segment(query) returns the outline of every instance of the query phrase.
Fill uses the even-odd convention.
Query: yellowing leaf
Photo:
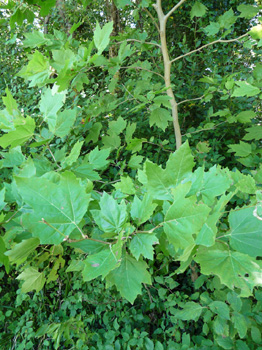
[[[36,268],[32,267],[29,267],[24,270],[17,278],[19,280],[23,280],[24,282],[22,286],[22,292],[26,293],[35,290],[38,292],[42,289],[44,285],[46,280],[43,271],[41,274]]]

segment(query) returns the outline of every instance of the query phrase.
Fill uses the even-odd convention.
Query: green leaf
[[[190,12],[190,16],[192,21],[193,17],[202,17],[206,14],[207,8],[206,6],[201,3],[197,1],[193,6]]]
[[[135,138],[131,140],[130,141],[127,146],[126,148],[127,150],[131,150],[133,152],[131,153],[139,152],[142,148],[142,143],[148,141],[144,138],[141,139]]]
[[[153,254],[154,252],[153,245],[159,243],[157,237],[153,234],[145,233],[147,234],[137,233],[131,241],[130,246],[130,250],[132,254],[136,259],[137,260],[139,260],[140,255],[148,259],[153,260]]]
[[[168,161],[167,162],[166,166],[166,170],[173,178],[173,179],[175,186],[176,186],[191,173],[194,166],[194,157],[193,157],[187,140],[177,151],[171,154]]]
[[[197,234],[196,244],[201,245],[207,246],[208,247],[212,246],[215,242],[216,235],[218,230],[217,225],[219,219],[223,214],[223,209],[224,211],[226,205],[235,193],[229,193],[226,197],[226,195],[221,196],[221,197],[212,210],[211,214],[208,217],[200,231],[198,235]]]
[[[157,107],[159,108],[155,108],[151,113],[149,117],[149,123],[151,128],[155,123],[156,125],[156,126],[160,128],[161,128],[164,132],[168,125],[169,120],[170,121],[172,121],[172,117],[169,111],[163,108]]]
[[[197,321],[201,315],[203,308],[200,304],[194,303],[196,302],[190,301],[192,302],[187,302],[184,307],[183,310],[177,310],[175,314],[175,317],[182,320],[187,321],[188,321],[192,320]]]
[[[181,248],[183,249],[194,243],[194,239],[193,235],[195,235],[199,232],[206,220],[210,210],[205,204],[196,204],[196,200],[194,197],[186,198],[185,197],[190,187],[191,183],[185,183],[187,184],[182,184],[173,190],[173,194],[175,199],[173,203],[169,208],[166,214],[165,219],[164,226],[164,230],[167,236],[168,241],[173,245],[175,249]]]
[[[61,163],[62,167],[65,167],[70,166],[75,162],[76,162],[80,154],[82,146],[83,146],[84,141],[79,142],[78,140],[74,145],[70,153]]]
[[[72,260],[69,265],[67,269],[66,268],[66,272],[78,272],[83,270],[85,266],[84,262],[81,260]]]
[[[151,277],[147,270],[148,266],[144,261],[137,261],[129,255],[125,253],[122,258],[120,266],[112,271],[107,275],[106,280],[109,285],[115,285],[117,289],[120,293],[122,297],[126,298],[132,305],[134,301],[138,294],[142,294],[142,283],[151,284]]]
[[[128,176],[121,176],[120,179],[121,181],[116,183],[114,186],[116,190],[120,190],[122,193],[131,195],[136,193],[136,190],[133,183],[132,179]]]
[[[98,170],[102,169],[106,167],[110,161],[106,159],[109,157],[111,151],[110,148],[106,149],[99,150],[97,145],[97,147],[90,152],[85,158],[88,159],[89,163],[93,166],[93,168]]]
[[[259,329],[257,327],[253,326],[251,328],[251,337],[254,342],[258,344],[262,343],[261,342],[261,333]]]
[[[59,244],[77,227],[86,212],[89,201],[89,197],[85,192],[85,187],[81,185],[72,173],[67,171],[59,175],[61,180],[56,184],[45,178],[29,178],[15,177],[18,190],[24,202],[32,207],[33,212],[24,214],[21,219],[22,225],[26,227],[34,236],[39,238],[41,244]]]
[[[9,273],[9,259],[5,254],[5,253],[7,250],[5,244],[5,242],[1,236],[0,237],[0,263],[4,265],[5,267],[6,272]]]
[[[242,301],[238,294],[237,294],[234,292],[229,292],[227,295],[227,300],[230,305],[234,311],[239,312],[241,312],[240,311],[242,307]]]
[[[232,339],[228,337],[222,336],[220,336],[216,338],[216,340],[219,346],[220,346],[224,349],[233,349],[234,343]]]
[[[253,71],[254,78],[258,81],[260,81],[262,78],[262,64],[258,63],[257,63]],[[254,111],[253,113],[256,115]]]
[[[99,203],[101,210],[91,210],[92,215],[100,229],[106,233],[110,233],[117,234],[122,230],[127,218],[126,206],[124,202],[122,202],[119,205],[114,198],[108,194],[104,192],[101,198]]]
[[[63,105],[65,101],[66,92],[57,93],[54,89],[47,88],[43,94],[42,92],[40,103],[39,105],[40,111],[43,115],[44,121],[46,121],[48,124],[50,131],[53,132],[55,131],[57,120],[57,113],[61,108]]]
[[[231,27],[236,21],[237,20],[237,16],[234,16],[234,11],[233,13],[232,7],[231,9],[224,13],[223,15],[219,16],[218,21],[220,25],[221,28],[223,28],[227,29]]]
[[[200,190],[199,189],[199,194],[201,194],[204,202],[208,205],[212,205],[213,202],[216,197],[223,194],[230,186],[232,181],[226,170],[222,170],[219,166],[217,167],[216,165],[209,169],[209,171],[204,173],[203,182],[203,184]]]
[[[17,126],[15,130],[8,133],[1,137],[0,138],[0,146],[4,148],[11,146],[11,148],[22,145],[32,137],[34,133],[35,125],[35,121],[30,117],[28,117],[23,119],[23,125],[21,125]]]
[[[93,255],[89,255],[86,260],[84,260],[85,267],[82,273],[84,281],[89,281],[96,278],[101,275],[103,280],[109,273],[109,272],[118,267],[120,263],[121,259],[122,251],[122,246],[121,238],[118,243],[106,247],[99,252]]]
[[[134,50],[130,47],[132,46],[128,45],[126,41],[124,42],[122,42],[118,51],[118,56],[120,61],[122,62],[126,59],[124,58],[131,56],[134,52]]]
[[[121,141],[120,137],[116,134],[115,133],[111,133],[108,135],[102,136],[102,140],[104,147],[105,148],[118,149],[120,147]]]
[[[261,285],[261,267],[256,261],[249,256],[238,252],[231,252],[226,245],[218,242],[216,245],[210,248],[206,248],[202,247],[198,249],[197,254],[194,260],[201,265],[201,273],[206,275],[215,274],[220,278],[221,283],[225,284],[229,289],[240,288],[241,290],[241,296],[246,297],[250,296],[255,285]]]
[[[132,155],[128,163],[128,167],[132,169],[137,169],[141,167],[140,163],[143,161],[144,157],[142,156]]]
[[[210,36],[214,36],[215,35],[219,32],[220,28],[220,27],[219,23],[215,22],[210,22],[210,24],[204,28],[204,30],[206,34],[206,35]]]
[[[160,107],[162,105],[167,108],[172,108],[171,106],[170,99],[172,99],[168,96],[166,95],[161,95],[154,98],[154,104],[158,105]]]
[[[232,319],[234,324],[234,326],[237,330],[240,338],[244,338],[246,336],[247,330],[247,322],[245,316],[239,313],[235,312],[234,311]]]
[[[41,1],[40,3],[41,9],[39,15],[43,17],[47,16],[49,13],[50,9],[56,5],[56,0],[44,0],[46,1]]]
[[[254,257],[258,256],[262,256],[262,238],[261,234],[262,228],[262,221],[254,215],[255,208],[246,208],[239,210],[235,211],[231,211],[229,215],[229,222],[231,230],[229,237],[230,237],[230,243],[233,248],[238,251],[249,255]]]
[[[252,151],[251,145],[245,142],[241,141],[240,142],[239,144],[230,144],[228,145],[229,149],[229,152],[235,152],[235,156],[245,157],[249,155]]]
[[[131,6],[133,5],[131,1],[129,0],[116,0],[116,5],[118,9],[120,9],[126,6]]]
[[[162,344],[162,342],[161,344],[158,340],[155,345],[155,350],[164,350],[164,348]]]
[[[20,116],[20,112],[19,112],[17,104],[14,98],[13,98],[11,93],[8,88],[5,89],[6,95],[5,97],[2,97],[3,102],[6,107],[7,112],[11,115],[9,116],[13,116],[15,117]]]
[[[155,164],[150,161],[146,160],[145,165],[145,174],[147,178],[147,182],[146,185],[148,192],[154,199],[167,200],[172,200],[172,196],[170,190],[172,186],[173,182],[173,180],[167,172],[167,171],[163,169],[159,166]]]
[[[20,167],[20,170],[17,175],[21,177],[32,177],[36,175],[36,168],[34,164],[34,162],[31,157],[28,157],[27,160],[22,163]]]
[[[17,266],[22,264],[30,254],[34,252],[37,247],[38,247],[40,242],[38,238],[30,238],[26,240],[24,240],[20,243],[16,244],[13,249],[10,250],[5,253],[9,258],[9,260],[17,265]]]
[[[38,292],[42,289],[44,285],[46,280],[43,271],[41,274],[36,268],[32,267],[29,267],[24,270],[17,278],[19,280],[23,280],[24,282],[22,286],[22,292],[25,293],[35,290]]]
[[[249,32],[250,36],[254,39],[258,40],[262,38],[262,26],[261,24],[257,24],[259,25],[252,27],[250,31]]]
[[[171,154],[167,163],[165,170],[150,161],[146,161],[145,166],[145,173],[147,177],[147,182],[146,186],[148,191],[152,196],[153,198],[163,200],[172,200],[172,196],[170,191],[173,187],[177,186],[180,182],[190,174],[194,165],[193,158],[189,147],[188,142],[185,142],[175,153]]]
[[[113,21],[110,22],[105,24],[101,30],[100,26],[98,22],[96,22],[96,28],[94,32],[94,41],[95,45],[98,50],[98,55],[100,55],[105,49],[108,45],[110,40],[110,35],[113,29]]]
[[[83,179],[87,179],[90,181],[95,181],[100,180],[100,177],[97,172],[93,170],[93,166],[91,164],[84,162],[79,165],[80,166],[75,166],[72,168],[71,169],[77,177],[79,177]]]
[[[153,202],[152,198],[149,194],[145,194],[142,200],[142,202],[136,195],[134,198],[133,202],[131,206],[131,216],[135,223],[139,226],[143,223],[149,220],[158,204],[154,203]]]
[[[85,253],[91,254],[95,254],[104,249],[105,245],[105,243],[95,241],[87,239],[82,239],[84,240],[79,240],[75,242],[72,242],[68,243],[70,247],[74,247],[73,248],[79,249]]]
[[[27,66],[22,68],[18,73],[17,75],[27,80],[31,81],[29,87],[32,87],[37,85],[39,86],[43,86],[46,81],[48,80],[51,73],[49,60],[45,57],[39,51],[35,51],[33,55],[31,57],[30,55],[30,60]]]
[[[44,33],[34,30],[34,31],[26,33],[24,33],[24,35],[26,38],[23,42],[23,46],[26,47],[30,47],[32,48],[39,47],[46,44],[48,41],[45,37]]]
[[[109,125],[110,132],[112,132],[114,134],[119,135],[125,128],[127,124],[127,122],[121,117],[117,117],[119,118],[115,121],[110,121],[108,125]],[[110,133],[109,134],[110,136]]]
[[[87,141],[87,143],[91,141],[94,143],[96,143],[98,140],[99,135],[102,128],[102,124],[98,122],[94,124],[93,125],[90,130],[89,129],[88,135],[85,140],[86,143]]]
[[[239,82],[234,82],[240,87],[235,87],[233,92],[232,97],[245,97],[243,96],[249,97],[257,95],[260,93],[260,89],[257,87],[252,85],[245,81],[237,81]]]
[[[136,129],[136,123],[128,123],[127,127],[126,128],[125,134],[125,138],[127,145],[131,140],[133,135]]]
[[[58,111],[55,125],[53,126],[52,122],[50,126],[50,131],[56,135],[57,136],[62,138],[68,135],[71,130],[76,118],[77,113],[77,109],[69,109],[62,111]]]
[[[242,4],[237,7],[237,10],[241,12],[239,16],[240,17],[247,18],[245,19],[250,19],[256,16],[259,11],[259,8],[255,6]]]
[[[4,200],[5,200],[5,193],[6,189],[4,187],[1,191],[0,189],[0,211],[5,207],[6,203]]]
[[[246,128],[247,133],[244,137],[245,140],[261,140],[262,138],[262,126],[260,125],[256,125],[251,127],[247,129]]]
[[[236,117],[238,122],[245,123],[249,123],[251,120],[252,119],[256,117],[256,113],[254,111],[250,110],[246,111],[244,111],[239,113]]]
[[[226,320],[230,320],[230,310],[227,304],[221,301],[213,301],[213,302],[209,304],[209,308],[215,313],[221,317],[221,318]]]
[[[236,170],[235,172],[231,172],[231,178],[234,180],[234,184],[237,189],[238,190],[244,193],[252,194],[256,194],[255,193],[257,189],[256,184],[254,178],[250,175],[245,175]]]
[[[21,151],[21,147],[19,146],[16,147],[11,149],[10,148],[9,152],[2,152],[1,154],[4,158],[3,163],[3,167],[11,167],[20,166],[25,160],[25,158]]]

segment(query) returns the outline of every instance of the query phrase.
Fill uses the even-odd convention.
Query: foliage
[[[40,347],[44,349],[54,348],[101,349],[227,349],[257,349],[262,343],[260,335],[260,314],[262,201],[261,192],[262,175],[260,142],[261,138],[260,111],[262,65],[258,62],[261,45],[260,5],[252,2],[225,1],[225,11],[219,12],[205,1],[181,1],[176,4],[144,1],[135,3],[123,0],[110,3],[102,12],[103,2],[75,1],[21,1],[18,5],[11,1],[1,6],[2,25],[10,29],[9,45],[19,45],[20,65],[14,58],[16,75],[7,87],[2,83],[2,109],[0,113],[1,178],[0,183],[0,259],[3,282],[11,278],[12,291],[4,290],[3,309],[11,309],[1,313],[5,334],[0,339],[7,349],[13,339],[19,339],[16,349]],[[92,294],[98,301],[85,300],[84,294]],[[13,306],[6,306],[17,292]],[[33,316],[40,302],[41,308],[39,315]],[[154,25],[160,28],[159,33],[151,31]],[[179,37],[173,38],[175,25]],[[19,93],[12,85],[22,86]],[[142,24],[142,13],[147,15]]]

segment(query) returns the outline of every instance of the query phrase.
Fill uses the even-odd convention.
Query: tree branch
[[[152,14],[151,14],[147,8],[143,8],[143,9],[148,15],[152,20],[158,31],[159,33],[160,31],[160,29],[156,21],[155,20],[155,19]]]
[[[183,4],[186,0],[180,0],[180,2],[176,5],[165,15],[165,19],[167,20],[175,10]]]
[[[176,61],[180,59],[185,57],[202,50],[207,47],[213,45],[217,43],[225,43],[234,42],[239,40],[249,35],[248,33],[245,34],[237,38],[233,39],[226,40],[220,39],[204,45],[203,46],[199,48],[189,52],[183,55],[179,56],[172,60],[171,59],[171,64]]]

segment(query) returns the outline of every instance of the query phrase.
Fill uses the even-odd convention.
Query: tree
[[[199,264],[202,274],[215,274],[228,289],[236,289],[242,297],[250,296],[256,286],[260,285],[261,227],[261,195],[259,191],[261,180],[261,168],[253,170],[260,162],[261,150],[246,141],[261,139],[261,129],[256,114],[249,105],[259,106],[262,66],[254,60],[250,63],[250,54],[260,53],[261,25],[250,27],[257,19],[260,8],[257,4],[239,4],[228,9],[216,19],[212,18],[215,9],[210,10],[211,22],[207,23],[207,7],[201,2],[181,0],[176,5],[165,3],[164,10],[160,0],[153,4],[146,1],[135,3],[127,1],[112,2],[103,10],[104,2],[74,1],[38,1],[3,4],[3,16],[13,30],[24,23],[28,31],[24,33],[23,48],[29,52],[28,61],[16,74],[29,82],[29,88],[37,89],[39,102],[33,112],[24,113],[8,89],[3,97],[4,109],[1,113],[1,127],[2,167],[6,169],[2,179],[0,196],[3,226],[1,261],[8,272],[10,262],[22,267],[18,279],[24,281],[22,291],[40,290],[51,281],[56,280],[59,267],[63,266],[63,247],[80,250],[79,259],[71,261],[67,271],[81,272],[84,280],[89,281],[100,276],[132,304],[144,285],[152,283],[147,264],[155,255],[180,262],[177,273],[182,273],[195,262]],[[239,124],[242,131],[248,126],[247,133],[239,144],[229,138],[229,150],[239,156],[242,164],[251,168],[249,174],[223,169],[216,163],[207,171],[201,166],[196,168],[188,141],[182,144],[181,121],[186,138],[203,130],[214,130],[217,125],[209,120],[218,116],[227,129]],[[153,161],[161,152],[150,152],[142,145],[159,146],[155,141],[165,138],[165,131],[172,122],[176,135],[161,141],[160,150],[170,151],[165,145],[178,148],[176,152],[164,157],[167,165],[164,169]],[[183,123],[178,111],[181,106],[201,101],[194,110],[204,115],[195,120]],[[219,67],[225,58],[221,48],[229,44],[240,45],[240,50],[233,50],[231,67]],[[180,43],[172,35],[175,26],[166,26],[174,15],[180,17],[179,27],[192,22],[183,33],[179,32]],[[208,145],[198,135],[196,140],[199,153],[207,153]],[[49,261],[38,265],[38,258],[46,253],[47,246]],[[90,26],[93,31],[82,32]],[[134,6],[135,10],[131,14],[129,7]],[[194,94],[189,92],[190,81]],[[198,130],[198,119],[203,123]],[[152,24],[158,29],[152,33]],[[83,12],[88,7],[94,11]],[[144,12],[147,20],[142,23]],[[148,133],[148,119],[151,129]]]

